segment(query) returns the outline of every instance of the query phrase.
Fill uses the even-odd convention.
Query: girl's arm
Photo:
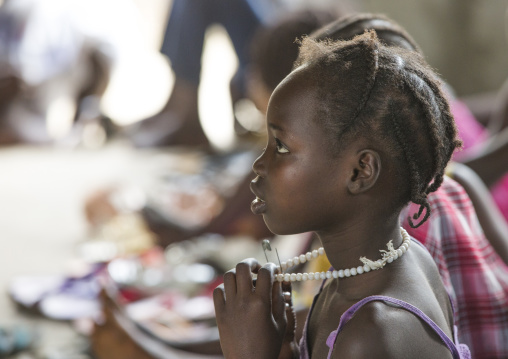
[[[247,359],[253,358],[280,359],[295,358],[298,354],[294,352],[295,348],[294,343],[287,342],[291,335],[287,335],[286,330],[288,326],[283,290],[280,282],[274,282],[275,265],[271,263],[261,267],[255,259],[249,259],[238,264],[235,269],[228,272],[224,275],[224,284],[217,287],[214,291],[214,303],[222,350],[226,359],[234,359],[238,358]],[[257,278],[255,286],[252,279],[252,273],[257,273]],[[292,338],[294,338],[294,323],[293,328]]]

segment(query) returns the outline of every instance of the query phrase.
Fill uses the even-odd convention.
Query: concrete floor
[[[132,177],[137,157],[129,150],[120,146],[110,146],[100,150],[76,150],[52,148],[22,147],[0,149],[0,243],[2,250],[0,250],[0,324],[26,323],[36,328],[41,335],[41,344],[50,350],[75,338],[75,333],[69,323],[48,320],[18,311],[5,292],[12,277],[20,275],[49,274],[61,274],[66,273],[76,257],[76,245],[87,239],[87,226],[83,213],[83,205],[85,197],[94,189]]]

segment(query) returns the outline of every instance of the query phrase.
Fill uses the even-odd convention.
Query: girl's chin
[[[276,235],[292,235],[302,233],[294,228],[292,228],[284,227],[280,226],[280,223],[276,224],[270,221],[270,219],[264,214],[263,213],[263,218],[266,225],[270,232],[271,232]]]

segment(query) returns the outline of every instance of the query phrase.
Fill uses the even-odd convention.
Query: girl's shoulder
[[[339,328],[340,336],[335,333],[336,337],[333,345],[334,332],[330,336],[328,344],[341,349],[332,351],[332,358],[395,358],[452,358],[451,352],[443,342],[437,332],[433,330],[421,317],[406,309],[400,303],[388,301],[389,297],[380,298],[370,301],[368,297],[364,299],[365,304],[357,306],[354,319],[341,324]],[[346,317],[352,315],[354,313],[346,313]]]
[[[434,262],[428,251],[417,243],[413,243],[410,250],[394,266],[385,268],[388,275],[382,290],[368,295],[354,304],[342,314],[336,337],[335,346],[341,350],[334,350],[332,357],[351,358],[371,357],[376,358],[452,358],[450,346],[453,346],[453,314],[451,304]],[[448,346],[444,342],[448,340]]]

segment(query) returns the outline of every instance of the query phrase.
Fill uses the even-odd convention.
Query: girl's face
[[[318,108],[321,104],[318,100],[316,88],[308,84],[307,77],[304,70],[292,74],[275,90],[268,106],[267,121],[268,138],[267,145],[262,155],[254,162],[253,169],[257,176],[251,183],[251,190],[257,196],[250,207],[254,213],[263,215],[265,223],[272,232],[278,234],[290,234],[330,229],[339,221],[343,211],[347,206],[348,195],[346,187],[347,179],[351,174],[346,170],[344,155],[332,156],[330,137],[325,131],[317,117]]]

